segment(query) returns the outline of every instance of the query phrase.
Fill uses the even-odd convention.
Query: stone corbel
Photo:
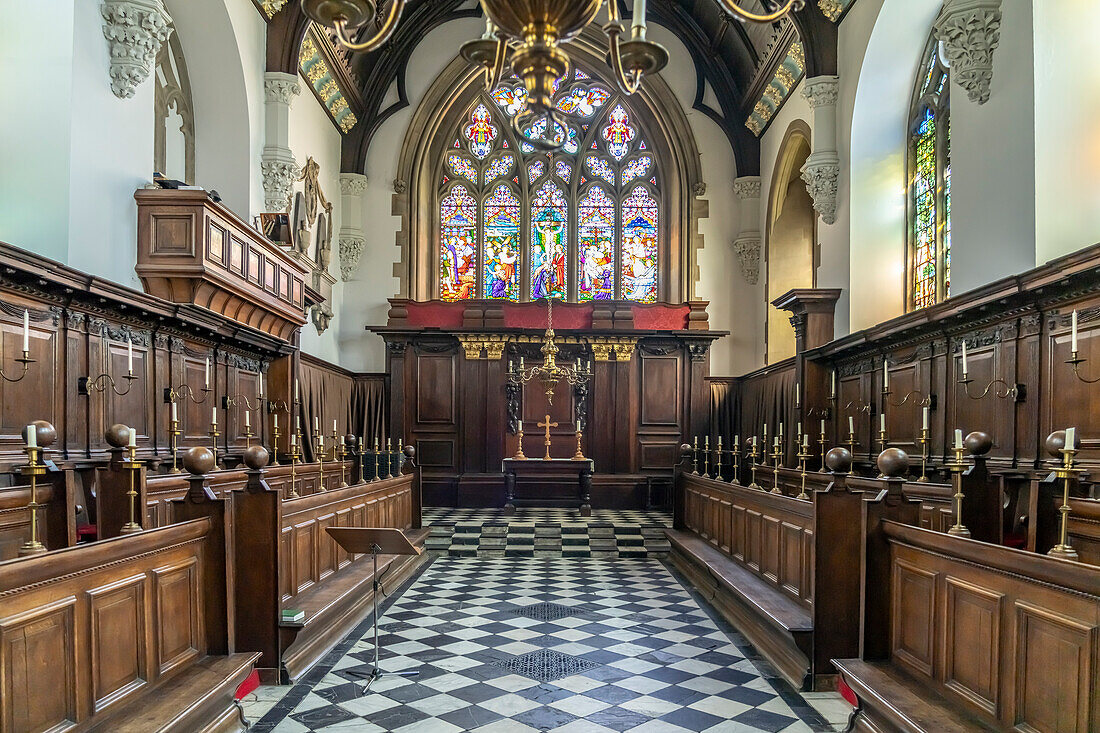
[[[759,280],[761,249],[761,240],[759,236],[754,237],[748,236],[739,238],[733,242],[733,248],[738,257],[742,275],[749,285],[757,285]]]
[[[288,211],[294,184],[300,176],[300,167],[294,159],[289,150],[265,150],[261,160],[261,169],[262,179],[265,196],[265,209],[269,212],[281,212]]]
[[[339,248],[341,280],[345,282],[351,281],[357,271],[362,254],[365,248],[365,237],[357,235],[341,233],[339,240]]]
[[[334,315],[326,302],[312,307],[311,312],[312,321],[319,335],[324,333],[329,327],[332,319]]]
[[[951,79],[966,90],[970,100],[979,104],[988,102],[993,71],[993,54],[999,43],[999,30],[1001,22],[1001,0],[948,0],[932,28],[936,39],[942,43],[951,66]]]
[[[103,33],[109,44],[111,88],[115,96],[124,99],[133,97],[137,87],[148,77],[154,66],[159,49],[172,33],[171,20],[161,0],[104,0],[100,9],[104,20]]]
[[[839,172],[839,155],[834,151],[813,152],[807,159],[801,170],[802,178],[813,201],[813,206],[825,224],[834,224],[837,217],[837,203]]]
[[[365,248],[365,234],[362,224],[362,198],[368,187],[368,180],[365,175],[353,173],[340,173],[340,181],[342,201],[341,214],[341,227],[339,237],[340,268],[341,278],[344,282],[352,280],[358,270],[361,256]]]

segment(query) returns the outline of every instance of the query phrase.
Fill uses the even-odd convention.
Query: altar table
[[[562,507],[577,508],[582,516],[591,516],[590,500],[594,462],[590,459],[521,459],[510,458],[502,460],[505,476],[506,499],[505,510],[506,514],[514,514],[517,506],[536,507]]]

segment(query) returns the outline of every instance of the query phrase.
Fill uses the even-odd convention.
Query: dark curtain
[[[333,423],[335,419],[339,437],[350,434],[363,438],[364,448],[371,449],[377,437],[383,449],[387,430],[386,415],[385,384],[383,375],[353,375],[330,366],[302,359],[299,366],[300,406],[299,415],[303,439],[303,459],[310,463],[315,460],[315,423],[324,436],[325,456],[331,459]]]
[[[797,451],[794,444],[796,440],[796,417],[794,405],[795,375],[795,362],[791,359],[776,364],[741,379],[740,414],[739,424],[742,445],[747,448],[752,435],[763,441],[763,426],[768,425],[769,454],[780,425],[783,424],[785,457],[784,462],[789,465]]]
[[[713,443],[721,435],[724,448],[731,448],[733,444],[733,438],[740,433],[737,418],[740,411],[740,380],[731,378],[711,378],[710,383],[710,436]]]

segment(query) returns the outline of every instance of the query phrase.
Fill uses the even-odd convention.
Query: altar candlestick
[[[963,449],[962,434],[961,429],[955,429],[954,433],[955,437],[955,449]]]
[[[128,352],[128,373],[132,375],[133,373],[133,345],[132,340],[128,338],[127,342]]]
[[[23,319],[23,352],[29,352],[29,310],[25,309]]]
[[[37,439],[35,426],[32,424],[25,427],[25,440],[27,448],[37,448]]]
[[[1072,311],[1071,320],[1071,350],[1075,355],[1078,351],[1078,312],[1076,309]]]
[[[929,429],[930,419],[930,414],[929,407],[925,406],[922,410],[922,427],[925,431]]]

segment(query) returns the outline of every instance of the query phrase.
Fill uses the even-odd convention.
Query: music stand
[[[381,586],[378,574],[378,555],[421,555],[422,551],[410,543],[408,539],[399,528],[385,528],[327,527],[326,531],[345,551],[355,554],[372,554],[374,568],[373,588],[374,665],[362,692],[366,692],[374,681],[384,676],[413,676],[419,674],[417,670],[383,673],[379,666],[379,653],[378,598]]]

